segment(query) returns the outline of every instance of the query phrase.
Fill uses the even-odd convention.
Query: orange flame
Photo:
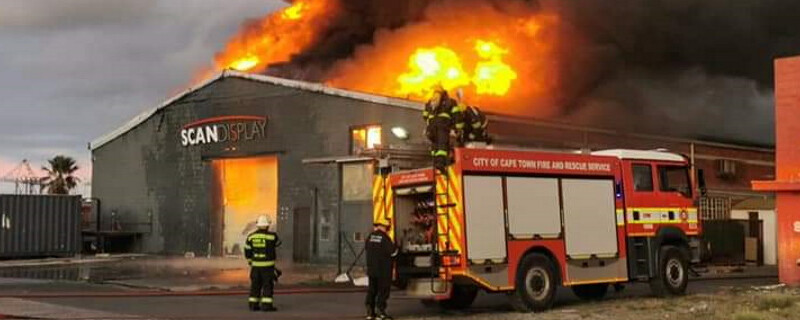
[[[397,80],[400,86],[396,93],[402,96],[412,95],[425,96],[432,91],[436,86],[440,85],[449,90],[469,84],[469,77],[463,69],[460,59],[456,53],[449,48],[441,47],[436,47],[432,48],[420,48],[409,58],[408,63],[410,71],[397,77]]]
[[[408,60],[409,72],[404,73],[397,77],[399,88],[395,94],[400,96],[428,96],[438,85],[447,90],[474,85],[477,94],[482,94],[502,96],[508,92],[513,81],[517,78],[517,74],[512,67],[502,61],[502,56],[509,52],[492,41],[477,40],[474,48],[479,58],[484,60],[477,63],[471,76],[465,70],[462,63],[462,58],[454,51],[448,47],[419,48]]]
[[[443,0],[430,3],[421,20],[397,28],[377,30],[371,44],[356,47],[352,57],[338,61],[325,71],[325,81],[327,85],[348,89],[424,101],[438,84],[449,90],[458,88],[463,89],[469,103],[479,105],[490,110],[541,116],[546,116],[556,111],[559,69],[557,62],[555,30],[558,19],[525,6],[523,2],[507,4],[522,6],[509,9],[498,8],[488,2],[471,2],[466,6],[462,0]],[[265,71],[268,67],[290,61],[293,56],[310,48],[322,35],[329,34],[332,23],[343,17],[344,11],[337,0],[296,0],[290,6],[275,12],[245,28],[228,43],[226,48],[215,57],[215,70],[228,68],[257,73]],[[538,112],[531,113],[529,108],[536,108]]]
[[[306,7],[306,2],[298,1],[289,7],[283,10],[282,15],[283,18],[289,20],[297,20],[301,18],[305,11]]]
[[[472,81],[476,88],[476,93],[480,95],[485,94],[502,96],[506,94],[509,90],[513,81],[517,78],[517,74],[512,67],[502,61],[502,56],[508,53],[508,50],[500,47],[494,43],[480,40],[477,40],[475,48],[481,58],[489,60],[487,61],[482,61],[477,64]]]
[[[249,24],[238,34],[231,39],[224,50],[215,57],[215,70],[229,69],[252,72],[262,72],[270,65],[289,61],[293,55],[297,54],[311,45],[319,34],[318,30],[325,28],[326,16],[336,9],[328,2],[332,0],[297,0],[289,7],[269,15],[259,21]]]
[[[255,67],[259,64],[260,60],[257,56],[249,55],[230,63],[229,68],[239,71],[246,71],[251,69]]]

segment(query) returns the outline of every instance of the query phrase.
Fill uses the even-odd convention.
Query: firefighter
[[[448,96],[447,91],[440,87],[434,91],[432,98],[425,105],[423,112],[423,117],[426,122],[426,135],[432,145],[431,154],[434,159],[434,166],[439,170],[444,171],[445,167],[449,164],[451,147],[450,136],[454,129],[461,129],[464,125],[462,120],[461,111],[456,101]]]
[[[459,144],[462,146],[472,142],[481,142],[487,144],[491,144],[491,139],[488,134],[488,120],[483,112],[480,111],[477,107],[471,106],[466,106],[463,110],[464,125],[462,130],[460,130],[458,135],[459,139]]]
[[[392,261],[399,251],[387,233],[389,225],[384,222],[375,222],[373,232],[369,234],[366,244],[368,285],[368,291],[366,297],[367,320],[390,320],[392,319],[386,312],[388,297],[389,299],[392,277]]]
[[[257,230],[252,233],[247,237],[245,247],[245,255],[251,268],[250,272],[251,288],[248,302],[251,311],[276,311],[273,301],[273,292],[274,284],[280,272],[275,268],[276,254],[276,249],[281,243],[276,233],[269,231],[271,223],[267,216],[262,215],[258,219],[256,224]]]

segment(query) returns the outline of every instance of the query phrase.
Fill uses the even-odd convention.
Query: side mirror
[[[699,191],[701,196],[706,196],[707,192],[706,184],[703,169],[697,169],[696,171],[697,183]]]

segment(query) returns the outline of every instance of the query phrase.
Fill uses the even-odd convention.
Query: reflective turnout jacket
[[[276,233],[265,230],[257,230],[247,237],[245,247],[245,256],[252,267],[274,267],[276,258],[276,249],[281,243]]]
[[[433,120],[438,117],[446,119],[455,127],[459,130],[463,125],[463,115],[462,117],[463,106],[455,100],[450,98],[446,95],[443,95],[438,103],[435,102],[436,99],[430,99],[425,105],[422,114],[426,125],[431,125],[432,121]]]
[[[469,137],[470,141],[480,137],[485,131],[488,125],[488,120],[483,112],[482,112],[477,108],[472,106],[466,107],[465,118],[466,126],[468,127],[470,134],[475,134],[475,137]]]

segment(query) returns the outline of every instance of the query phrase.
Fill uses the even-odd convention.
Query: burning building
[[[263,214],[271,216],[285,243],[281,255],[300,261],[332,261],[343,250],[346,258],[351,259],[350,245],[357,253],[372,221],[372,176],[375,158],[388,156],[394,169],[406,169],[427,165],[427,145],[423,137],[422,104],[417,102],[333,88],[319,84],[230,71],[226,71],[136,117],[118,129],[92,142],[94,195],[101,201],[101,219],[106,227],[115,226],[118,235],[132,236],[127,250],[155,253],[233,255],[241,253],[242,238],[252,229],[256,216]],[[497,144],[505,147],[570,150],[618,148],[654,149],[663,148],[686,154],[697,167],[706,169],[711,195],[726,202],[707,214],[723,215],[730,211],[730,200],[756,196],[749,191],[749,180],[772,176],[774,163],[772,150],[768,147],[695,140],[686,138],[632,133],[515,116],[489,114],[490,126]],[[133,226],[149,222],[149,227],[132,233]]]
[[[494,139],[505,146],[547,149],[664,148],[688,155],[696,166],[706,170],[714,206],[707,206],[709,216],[727,216],[733,199],[750,198],[749,180],[770,178],[773,167],[770,73],[771,57],[788,51],[786,44],[800,42],[787,35],[798,23],[778,1],[750,1],[733,7],[701,0],[651,5],[638,1],[426,0],[295,0],[268,16],[247,21],[214,58],[211,66],[197,73],[194,87],[137,117],[124,126],[91,143],[94,161],[93,190],[102,203],[102,214],[130,221],[151,221],[152,228],[134,239],[133,249],[147,252],[237,254],[242,237],[258,213],[272,215],[286,243],[282,253],[301,261],[333,259],[341,248],[358,248],[371,220],[370,179],[374,157],[390,155],[396,168],[417,166],[427,147],[422,137],[421,104],[435,86],[462,90],[468,102],[488,110]],[[738,28],[745,17],[753,20],[746,39],[765,45],[741,47],[742,39],[727,35]],[[783,34],[779,44],[766,41]]]

